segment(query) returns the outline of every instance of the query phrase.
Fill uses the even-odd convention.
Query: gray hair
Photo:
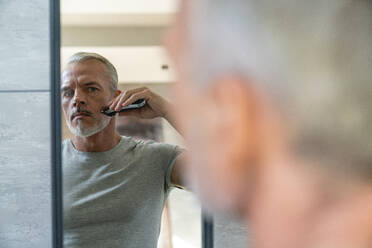
[[[333,172],[339,171],[372,177],[372,20],[372,1],[361,0],[229,0],[204,0],[195,2],[189,19],[191,52],[188,66],[194,76],[193,80],[203,87],[208,87],[208,83],[225,74],[237,73],[248,78],[254,78],[272,95],[275,102],[294,128],[294,136],[291,144],[296,151],[303,156],[325,162]]]
[[[89,60],[96,60],[101,62],[106,67],[108,75],[110,78],[111,87],[110,87],[112,92],[116,91],[118,87],[118,76],[116,68],[113,65],[109,60],[102,56],[96,53],[79,52],[74,54],[68,59],[67,64],[77,63],[82,62]]]

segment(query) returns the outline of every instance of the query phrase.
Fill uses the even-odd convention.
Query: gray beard
[[[69,129],[73,135],[81,137],[89,137],[95,134],[100,132],[105,128],[106,128],[109,123],[111,119],[112,118],[106,117],[104,117],[98,124],[90,128],[85,128],[81,121],[78,121],[78,123],[77,128],[72,127],[71,123],[70,122],[66,120],[66,123]]]

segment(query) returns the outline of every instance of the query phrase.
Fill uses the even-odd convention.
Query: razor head
[[[108,107],[104,107],[101,111],[101,113],[106,115],[112,117],[116,115],[117,111],[113,110],[112,110],[107,106]]]

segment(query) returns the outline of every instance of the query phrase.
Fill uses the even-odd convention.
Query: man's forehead
[[[78,83],[83,82],[88,80],[92,81],[96,81],[98,82],[106,79],[107,75],[107,73],[103,64],[97,61],[89,60],[91,61],[77,62],[68,64],[62,74],[62,83],[69,83],[73,81],[75,81]]]
[[[92,74],[102,75],[106,72],[106,68],[105,67],[101,62],[94,60],[86,60],[88,61],[75,62],[69,63],[66,67],[64,71],[69,75],[74,74]]]

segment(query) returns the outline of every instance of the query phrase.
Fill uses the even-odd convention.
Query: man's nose
[[[83,105],[87,104],[86,103],[86,99],[85,101],[84,93],[83,95],[80,91],[76,90],[76,93],[75,91],[73,102],[74,106]]]

